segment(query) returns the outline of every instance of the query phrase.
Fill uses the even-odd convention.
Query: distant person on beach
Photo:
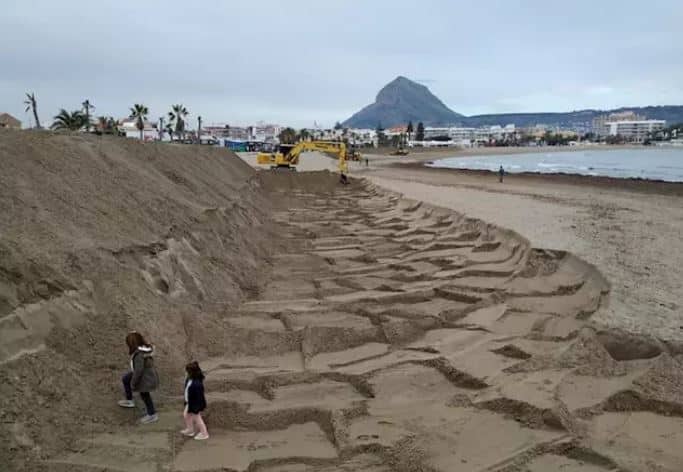
[[[196,440],[207,440],[209,436],[206,426],[200,413],[206,408],[206,402],[203,385],[204,375],[196,360],[186,365],[186,371],[187,377],[185,381],[184,399],[185,403],[183,414],[186,428],[180,432],[185,436],[192,437]]]
[[[499,174],[499,182],[503,183],[503,180],[505,173],[503,166],[501,165],[498,172]]]
[[[125,374],[122,379],[125,395],[125,399],[118,402],[119,406],[126,408],[134,408],[133,392],[139,392],[141,398],[145,405],[147,414],[140,421],[141,424],[148,424],[158,421],[158,417],[150,393],[158,387],[159,381],[158,374],[154,365],[153,353],[154,349],[144,338],[139,332],[131,332],[126,337],[125,341],[129,351],[130,359],[130,371]]]
[[[345,173],[341,173],[340,176],[340,183],[346,185],[349,183],[348,180],[348,179]]]

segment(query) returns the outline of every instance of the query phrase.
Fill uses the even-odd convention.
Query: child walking
[[[200,413],[206,408],[206,403],[203,383],[204,375],[196,360],[186,365],[186,369],[187,377],[185,383],[185,393],[184,391],[185,406],[183,414],[186,428],[181,431],[181,434],[192,437],[196,440],[205,440],[209,438],[206,426]]]
[[[152,345],[148,343],[140,333],[132,332],[127,335],[125,340],[129,351],[130,359],[130,371],[125,374],[122,378],[122,382],[124,387],[125,399],[118,402],[119,406],[126,408],[134,408],[135,404],[133,400],[133,391],[138,392],[145,405],[147,414],[140,421],[141,424],[148,424],[158,421],[158,417],[150,393],[158,387],[159,381],[158,374],[154,366],[153,351]]]

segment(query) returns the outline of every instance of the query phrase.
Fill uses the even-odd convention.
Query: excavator
[[[360,154],[356,151],[348,151],[345,142],[329,141],[301,141],[294,145],[280,145],[278,151],[273,153],[259,153],[257,156],[257,164],[270,165],[271,169],[282,170],[296,170],[296,165],[298,164],[301,153],[308,151],[318,151],[332,154],[337,156],[339,162],[338,166],[340,174],[345,175],[348,171],[348,160],[360,160]]]

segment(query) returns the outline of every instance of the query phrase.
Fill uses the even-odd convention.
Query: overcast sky
[[[26,91],[36,92],[41,119],[48,125],[59,108],[76,109],[86,97],[97,107],[94,113],[125,117],[129,106],[140,101],[149,107],[152,120],[167,113],[172,103],[183,103],[194,118],[202,114],[205,123],[222,122],[245,124],[259,120],[299,126],[331,125],[371,102],[380,88],[399,74],[424,83],[453,110],[467,115],[489,113],[553,111],[658,104],[683,104],[683,0],[581,0],[554,2],[532,0],[510,1],[295,0],[109,1],[75,0],[2,0],[0,19],[0,109],[28,121],[22,102]]]

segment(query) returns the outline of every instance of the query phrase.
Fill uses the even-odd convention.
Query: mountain
[[[526,127],[541,124],[553,127],[571,128],[588,131],[594,118],[600,115],[625,111],[632,111],[649,119],[657,119],[666,120],[669,125],[683,123],[683,106],[672,105],[662,106],[626,107],[610,110],[586,110],[558,113],[545,112],[539,113],[515,113],[478,115],[467,117],[452,111],[423,85],[414,82],[404,77],[399,76],[380,90],[374,103],[367,106],[342,123],[343,126],[353,128],[375,128],[380,124],[386,128],[411,122],[415,125],[421,121],[427,126],[445,126],[449,125],[475,127],[513,124],[517,127]]]
[[[342,123],[343,126],[353,128],[375,128],[379,125],[386,128],[407,123],[412,120],[416,126],[418,121],[422,121],[427,126],[439,126],[455,124],[463,121],[463,116],[451,110],[424,86],[401,76],[399,76],[380,90],[376,97],[375,102],[365,107]]]

